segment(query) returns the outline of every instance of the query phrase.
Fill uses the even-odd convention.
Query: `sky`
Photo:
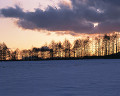
[[[34,47],[32,46],[39,47],[47,43],[49,43],[53,40],[58,41],[64,41],[65,39],[66,38],[72,41],[79,37],[84,37],[86,36],[82,34],[90,34],[88,35],[102,33],[119,32],[120,30],[120,0],[0,0],[0,42],[5,42],[8,46],[9,47],[13,49],[19,48],[20,49],[28,49]]]

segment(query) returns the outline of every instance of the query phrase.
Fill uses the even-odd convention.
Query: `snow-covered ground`
[[[120,60],[118,59],[110,59],[104,60],[101,59],[97,60],[73,60],[67,61],[69,60],[63,61],[65,60],[57,61],[34,61],[6,62],[0,62],[0,96],[120,96]]]

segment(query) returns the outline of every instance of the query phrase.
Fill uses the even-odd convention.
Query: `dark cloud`
[[[115,5],[120,6],[120,0],[102,0],[106,3],[108,3],[114,6],[114,5],[117,6]]]
[[[0,12],[3,16],[8,17],[18,18],[22,18],[24,14],[23,10],[18,6],[16,4],[15,8],[11,7],[5,8],[6,9],[1,9]]]
[[[23,9],[18,6],[6,8],[1,9],[0,12],[4,17],[18,18],[18,20],[17,25],[25,29],[32,29],[30,30],[39,29],[44,29],[50,31],[67,31],[77,33],[94,33],[101,32],[101,33],[105,32],[120,31],[119,24],[120,26],[120,6],[117,5],[120,5],[120,1],[118,0],[71,0],[72,8],[70,8],[67,6],[60,4],[60,9],[57,9],[49,6],[45,11],[42,10],[38,8],[33,12],[28,12],[30,11],[24,12]],[[95,29],[93,23],[97,23],[95,22],[99,23],[97,27]]]
[[[117,31],[115,32],[120,32],[120,20],[118,21],[106,21],[99,24],[99,26],[98,26],[96,31],[104,33],[112,32]]]

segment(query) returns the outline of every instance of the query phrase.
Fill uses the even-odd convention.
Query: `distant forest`
[[[21,50],[17,49],[13,51],[14,50],[9,49],[5,43],[0,43],[0,60],[38,60],[55,59],[53,60],[58,59],[65,58],[69,59],[74,58],[80,58],[96,56],[97,57],[103,56],[107,56],[112,54],[116,54],[120,52],[120,38],[119,33],[110,33],[108,34],[104,34],[96,36],[92,38],[88,37],[83,39],[79,39],[75,40],[73,44],[71,44],[71,42],[69,40],[65,39],[64,42],[59,41],[59,42],[52,41],[49,45],[43,46],[39,48],[35,47],[31,48],[33,49],[25,50]]]

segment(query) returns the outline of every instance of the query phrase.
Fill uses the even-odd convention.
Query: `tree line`
[[[39,48],[35,47],[31,48],[33,49],[25,50],[21,50],[17,49],[13,51],[14,50],[9,49],[5,43],[1,43],[0,46],[0,60],[35,60],[53,58],[82,58],[86,56],[104,56],[112,54],[115,54],[119,52],[120,50],[119,33],[113,33],[109,34],[106,34],[93,37],[92,38],[88,36],[87,38],[80,39],[76,39],[72,45],[71,42],[69,40],[65,39],[64,42],[58,41],[60,42],[55,42],[54,40],[48,45],[43,46]]]

